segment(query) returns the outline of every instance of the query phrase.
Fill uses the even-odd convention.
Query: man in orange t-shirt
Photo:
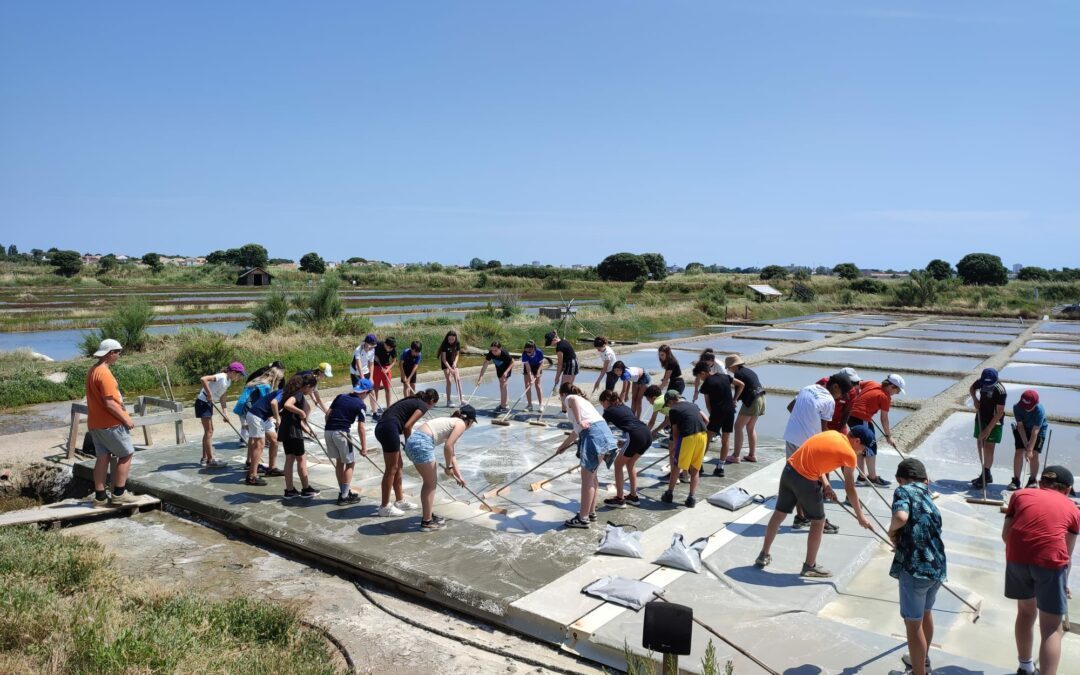
[[[891,434],[891,426],[888,413],[890,409],[892,397],[904,393],[905,381],[900,375],[890,374],[880,383],[868,380],[861,383],[859,394],[852,404],[847,423],[849,427],[864,426],[870,431],[871,441],[867,444],[865,456],[860,456],[858,462],[859,472],[858,485],[865,486],[868,482],[884,488],[892,483],[879,476],[876,469],[877,442],[873,424],[873,416],[880,413],[881,428],[887,442],[895,447]]]
[[[93,506],[122,506],[134,503],[136,498],[125,489],[134,449],[129,430],[135,425],[123,405],[123,399],[110,368],[118,359],[122,351],[122,345],[116,340],[104,339],[94,355],[99,360],[88,372],[86,386],[88,428],[94,444],[96,459],[93,475],[95,494],[93,498]],[[113,488],[111,498],[106,491],[106,482],[112,457],[118,461],[112,478]]]
[[[756,567],[764,567],[771,563],[770,549],[782,522],[798,505],[811,522],[807,544],[807,552],[800,575],[813,578],[828,578],[832,573],[817,565],[816,558],[823,534],[825,522],[824,502],[826,498],[836,501],[836,496],[830,484],[829,473],[842,467],[845,490],[859,524],[869,530],[871,525],[862,512],[854,480],[854,471],[858,456],[864,453],[866,445],[873,439],[864,424],[850,429],[848,435],[830,430],[813,435],[789,458],[783,470],[773,515],[768,524],[761,552],[755,562]]]

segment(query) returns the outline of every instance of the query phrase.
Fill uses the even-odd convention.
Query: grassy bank
[[[0,672],[25,673],[190,672],[221,673],[241,672],[326,674],[337,673],[324,637],[302,625],[298,611],[291,606],[244,598],[213,600],[190,594],[159,592],[138,582],[120,577],[99,543],[22,526],[0,530]]]

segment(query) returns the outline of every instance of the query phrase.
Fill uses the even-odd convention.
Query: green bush
[[[502,291],[496,297],[496,302],[499,308],[500,314],[503,318],[510,318],[523,314],[523,308],[519,294],[506,291]]]
[[[460,338],[463,343],[484,348],[492,341],[497,340],[502,341],[506,339],[507,334],[505,323],[496,317],[481,313],[473,313],[466,318],[461,327]]]
[[[187,382],[195,382],[202,376],[218,372],[235,358],[234,350],[227,344],[226,337],[219,333],[198,329],[185,328],[180,331],[180,345],[175,362]]]
[[[726,296],[722,288],[718,286],[710,286],[700,292],[696,305],[697,308],[705,314],[712,318],[725,317],[726,313],[726,305],[727,301]]]
[[[252,311],[253,320],[250,324],[251,328],[262,333],[268,333],[281,326],[287,322],[291,304],[288,296],[284,291],[276,289],[269,292],[266,296]]]
[[[300,311],[300,322],[313,326],[328,325],[345,315],[344,304],[340,296],[340,280],[335,276],[326,276],[313,292],[298,299],[295,304]]]
[[[645,288],[649,278],[645,276],[641,276],[636,279],[633,284],[631,288],[631,293],[641,293]]]
[[[619,309],[626,306],[627,302],[627,295],[618,291],[613,291],[603,294],[601,301],[601,305],[609,314],[613,314],[617,313]]]
[[[475,284],[475,288],[483,288],[487,287],[489,280],[488,274],[485,272],[480,272],[477,276]]]
[[[937,303],[943,290],[947,286],[947,282],[937,280],[931,271],[916,271],[911,272],[910,279],[902,282],[894,288],[894,304],[899,306],[918,307],[923,307]]]
[[[122,303],[105,319],[97,330],[84,334],[80,348],[86,356],[91,356],[97,349],[100,342],[108,338],[118,340],[126,351],[142,351],[146,346],[149,336],[146,330],[153,320],[154,315],[152,307],[146,300],[139,298],[131,298]]]
[[[333,335],[341,337],[348,337],[365,336],[366,334],[375,332],[375,324],[369,317],[358,315],[347,314],[334,322],[332,331]]]
[[[853,279],[848,286],[854,292],[859,293],[874,294],[876,295],[888,292],[888,284],[879,280],[867,277]]]

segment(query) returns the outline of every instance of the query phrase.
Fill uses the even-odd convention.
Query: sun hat
[[[318,370],[321,371],[324,376],[329,378],[332,377],[332,372],[331,365],[326,362],[322,362],[318,364]]]
[[[122,351],[123,348],[119,341],[112,339],[105,339],[100,342],[98,349],[94,352],[93,356],[100,358],[113,351]]]
[[[982,387],[987,387],[995,385],[999,379],[999,375],[997,370],[992,368],[986,368],[982,371],[979,382]]]
[[[228,365],[227,370],[232,372],[236,372],[242,375],[246,375],[246,370],[244,366],[241,362],[235,361]]]
[[[1066,468],[1062,466],[1055,465],[1044,468],[1041,474],[1040,482],[1060,485],[1072,489],[1074,482],[1074,478],[1071,472]]]
[[[845,367],[840,370],[839,373],[847,376],[850,382],[854,384],[861,382],[861,378],[855,369],[850,367]]]
[[[556,337],[557,333],[552,331],[545,334],[545,346],[550,346]]]
[[[883,380],[882,384],[891,384],[899,389],[900,394],[905,394],[905,382],[902,376],[894,373],[889,375]]]
[[[1019,400],[1019,405],[1025,410],[1030,411],[1035,409],[1039,402],[1039,395],[1037,391],[1033,389],[1028,389],[1023,392]]]
[[[857,425],[850,428],[848,433],[849,437],[859,440],[864,447],[869,447],[874,443],[875,439],[874,435],[869,426],[865,425]]]
[[[725,368],[729,369],[737,365],[743,365],[744,362],[741,356],[737,354],[731,354],[725,358]]]
[[[364,393],[370,391],[373,387],[373,383],[370,379],[366,378],[360,378],[354,386],[353,385],[352,391],[358,393]]]
[[[375,344],[378,342],[376,334],[370,333],[365,336],[363,342],[370,344]]]
[[[896,470],[895,476],[906,480],[923,481],[927,480],[927,473],[924,465],[920,460],[913,458],[906,458],[901,461]]]
[[[475,408],[468,404],[464,404],[459,410],[460,416],[464,419],[475,423],[477,420],[477,414]]]

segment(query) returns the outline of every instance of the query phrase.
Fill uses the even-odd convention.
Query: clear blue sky
[[[397,261],[466,262],[474,256],[512,262],[593,263],[615,251],[660,251],[670,262],[730,265],[856,263],[902,269],[976,250],[1000,254],[1006,263],[1080,266],[1080,3],[1071,0],[880,2],[853,0],[435,2],[148,2],[8,0],[0,5],[0,244],[103,252],[200,254],[257,240],[275,256],[295,258],[311,249],[332,260],[360,256]]]

